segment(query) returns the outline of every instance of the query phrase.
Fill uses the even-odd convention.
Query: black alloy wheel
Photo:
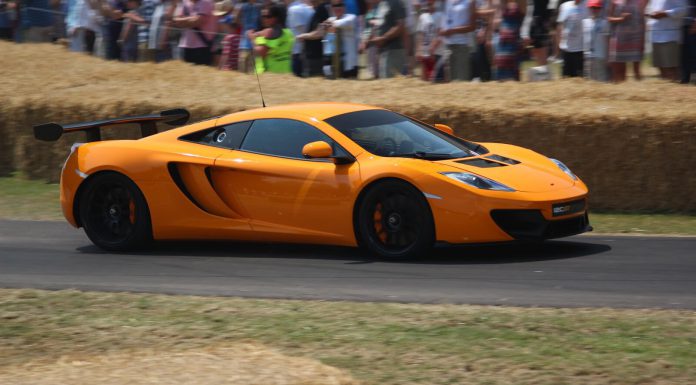
[[[79,214],[81,223],[89,239],[96,245],[106,250],[115,251],[124,251],[136,249],[145,245],[152,239],[151,222],[146,200],[137,185],[127,177],[121,174],[112,172],[98,174],[88,181],[79,198]]]
[[[381,182],[370,189],[364,197],[359,208],[357,219],[357,233],[359,244],[375,255],[385,258],[404,259],[421,256],[433,246],[435,235],[433,220],[429,205],[422,193],[410,184],[395,179]]]

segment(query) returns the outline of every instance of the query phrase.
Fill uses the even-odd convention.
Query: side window
[[[228,124],[227,125],[197,132],[180,137],[180,139],[197,143],[210,145],[232,149],[238,149],[252,122],[250,121]]]
[[[302,148],[308,143],[316,141],[324,141],[330,144],[334,150],[334,154],[347,155],[345,151],[341,148],[329,137],[316,128],[302,122],[286,119],[262,119],[254,121],[241,147],[242,150],[270,155],[301,159],[304,159],[302,152]]]

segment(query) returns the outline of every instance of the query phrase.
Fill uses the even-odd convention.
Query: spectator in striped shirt
[[[238,70],[239,58],[239,47],[241,38],[239,25],[234,21],[234,16],[230,15],[220,20],[222,21],[226,34],[222,41],[222,53],[220,58],[219,67],[222,70]]]
[[[138,42],[138,61],[155,61],[156,55],[156,49],[149,48],[149,41],[150,25],[152,21],[152,17],[155,10],[160,3],[160,0],[141,0],[141,4],[136,12],[125,15],[132,23],[137,24]]]
[[[156,50],[149,48],[148,43],[149,39],[150,27],[152,21],[152,17],[155,10],[160,3],[160,0],[142,0],[142,4],[138,10],[138,13],[142,19],[142,21],[138,27],[138,41],[139,61],[155,61],[156,57]]]

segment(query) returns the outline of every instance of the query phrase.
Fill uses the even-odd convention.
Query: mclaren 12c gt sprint
[[[406,258],[423,254],[436,244],[486,243],[519,240],[536,241],[573,235],[592,230],[587,216],[587,186],[560,161],[508,144],[471,142],[455,136],[451,127],[439,124],[432,126],[389,110],[365,105],[332,103],[307,103],[249,110],[185,125],[190,115],[185,109],[168,110],[162,113],[64,125],[51,123],[34,126],[35,138],[54,142],[65,133],[84,131],[87,143],[75,143],[62,171],[60,192],[63,213],[70,224],[83,228],[90,240],[102,249],[120,251],[141,248],[154,240],[228,240],[302,243],[359,246],[380,257]],[[143,138],[135,140],[101,140],[101,129],[127,123],[140,125]],[[157,122],[179,127],[158,133]]]

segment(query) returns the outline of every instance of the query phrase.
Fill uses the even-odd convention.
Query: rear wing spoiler
[[[163,122],[171,126],[176,126],[185,124],[190,119],[190,113],[185,109],[171,109],[156,114],[124,117],[94,121],[69,124],[48,123],[33,126],[33,129],[35,138],[43,141],[56,141],[65,133],[84,131],[86,134],[86,142],[101,141],[101,127],[125,124],[140,124],[142,137],[153,135],[157,133],[156,122]]]

